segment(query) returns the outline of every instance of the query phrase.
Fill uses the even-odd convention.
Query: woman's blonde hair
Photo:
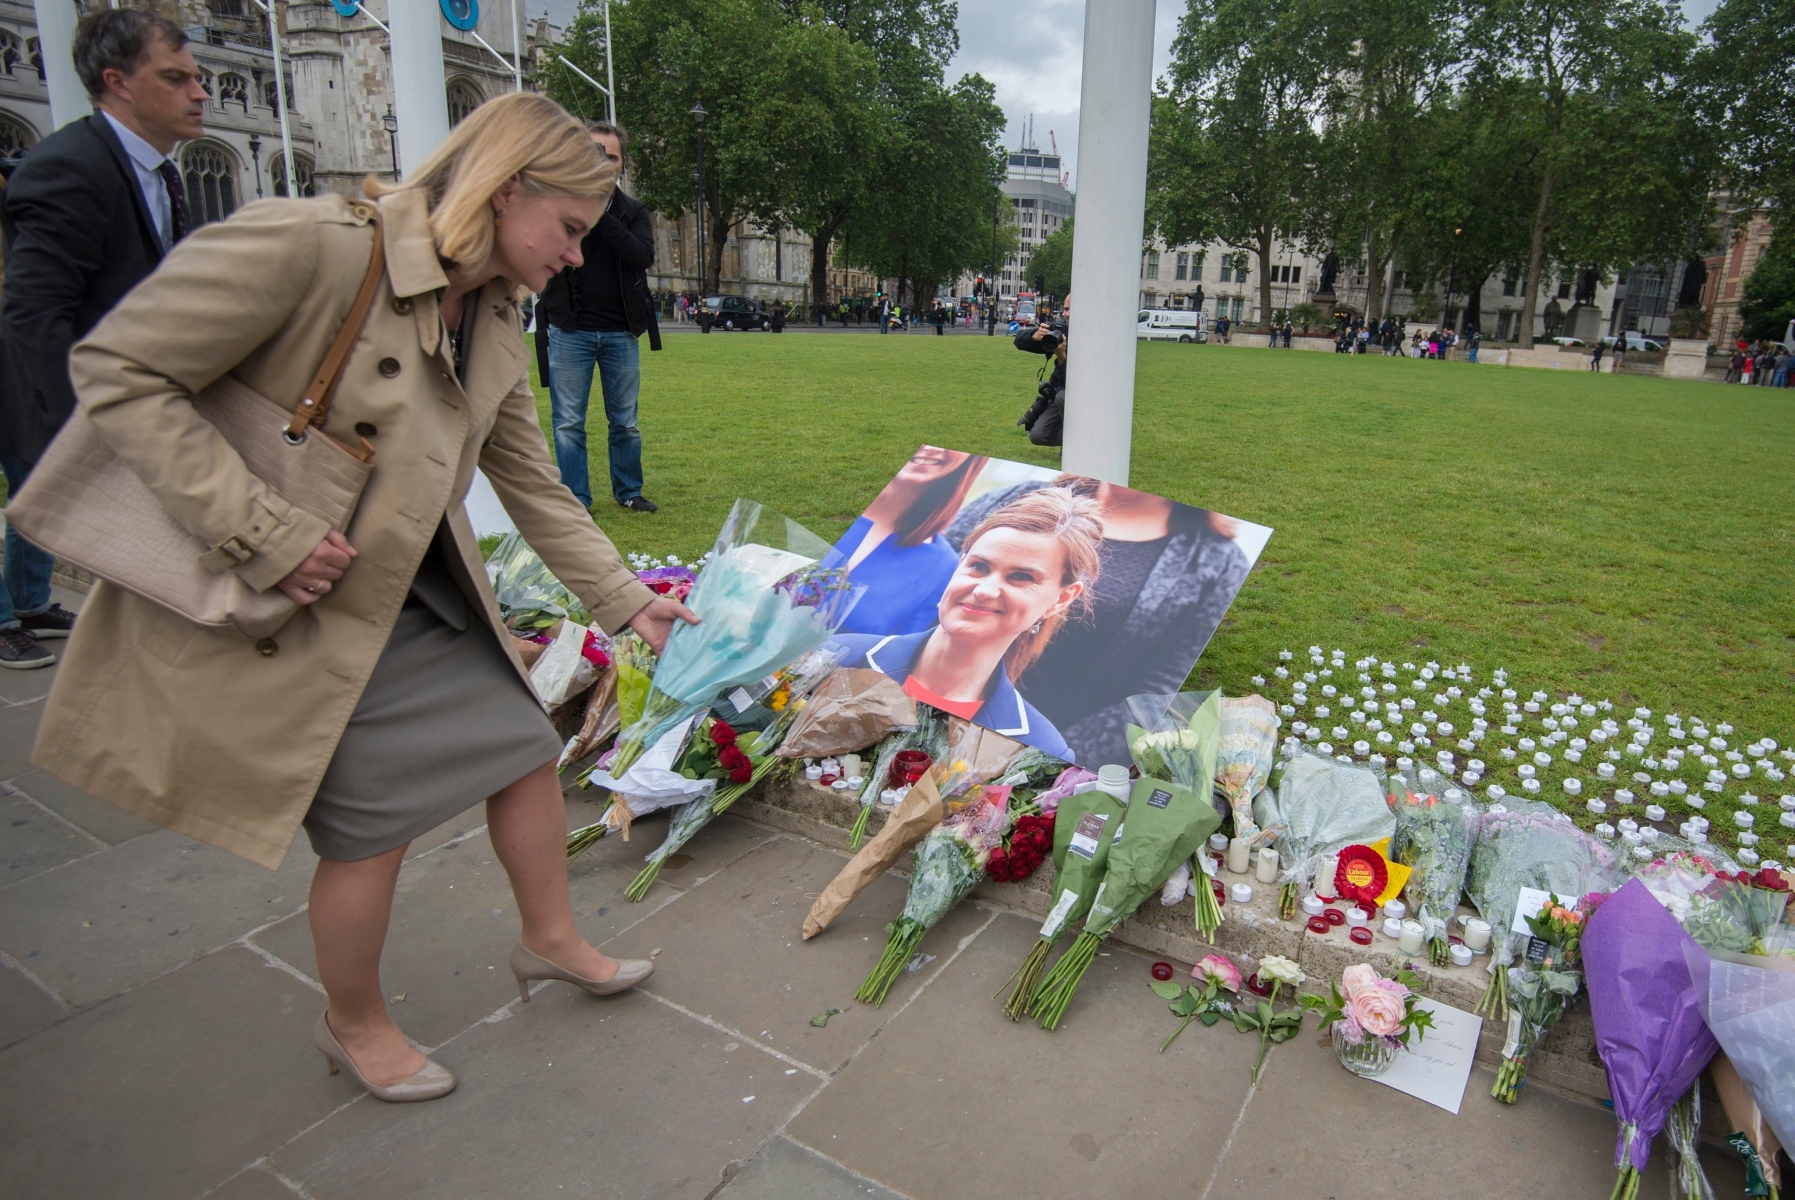
[[[438,147],[401,185],[387,185],[370,176],[363,185],[369,198],[404,190],[426,191],[431,229],[439,256],[452,266],[469,269],[485,261],[492,251],[496,234],[490,198],[513,178],[529,193],[609,199],[618,173],[579,121],[546,96],[532,93],[510,93],[481,104],[462,120]]]
[[[1004,656],[1005,667],[1014,683],[1041,655],[1068,618],[1085,615],[1092,607],[1092,591],[1101,570],[1101,545],[1103,534],[1100,505],[1095,500],[1075,493],[1070,487],[1052,486],[1033,491],[991,513],[972,530],[963,543],[963,558],[985,533],[998,528],[1053,536],[1063,549],[1065,564],[1059,586],[1082,583],[1081,594],[1065,611],[1042,618],[1038,630],[1030,629],[1019,635]]]

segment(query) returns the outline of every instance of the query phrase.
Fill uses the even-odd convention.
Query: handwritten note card
[[[1472,1064],[1482,1024],[1481,1017],[1422,997],[1417,1005],[1433,1014],[1434,1027],[1418,1042],[1412,1039],[1410,1048],[1399,1052],[1392,1066],[1374,1080],[1455,1114],[1459,1112]]]

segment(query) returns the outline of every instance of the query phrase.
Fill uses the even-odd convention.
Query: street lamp
[[[389,137],[389,143],[394,177],[396,183],[400,178],[399,163],[396,146],[396,134],[398,123],[391,104],[389,104],[382,119],[382,124]]]
[[[248,145],[252,158],[252,169],[255,176],[258,200],[264,196],[263,184],[259,166],[259,151],[262,144],[259,136],[252,132],[248,139]]]
[[[696,199],[695,210],[695,222],[697,238],[699,275],[699,290],[701,294],[706,290],[707,273],[704,216],[703,175],[703,137],[704,125],[707,114],[700,96],[688,113],[695,123],[697,138],[697,164],[693,172]]]
[[[992,265],[985,297],[987,336],[994,336],[996,321],[996,296],[999,274],[999,266],[997,258],[997,239],[1000,207],[1003,199],[1001,188],[1003,176],[994,171],[992,179],[993,191],[991,261]]]

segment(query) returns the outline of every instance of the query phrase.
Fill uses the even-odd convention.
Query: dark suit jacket
[[[661,350],[657,314],[646,283],[646,270],[654,263],[654,239],[650,212],[644,204],[618,189],[603,214],[582,242],[583,267],[566,267],[546,285],[540,303],[550,323],[569,332],[579,329],[576,308],[584,272],[609,269],[615,272],[630,333],[634,336],[649,333],[651,350]]]
[[[162,261],[161,245],[130,160],[106,119],[98,113],[64,126],[26,154],[8,183],[0,216],[4,234],[6,277],[0,326],[0,452],[33,464],[73,411],[75,399],[68,368],[69,351],[140,281]]]

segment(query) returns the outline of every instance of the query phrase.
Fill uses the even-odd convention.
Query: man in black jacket
[[[182,28],[163,18],[135,9],[103,9],[80,22],[73,45],[74,65],[98,112],[58,129],[26,155],[8,183],[3,210],[7,278],[0,327],[6,367],[0,377],[0,466],[14,492],[75,408],[76,402],[68,372],[68,352],[141,280],[151,273],[188,226],[179,173],[168,157],[179,141],[201,136],[205,90]],[[7,529],[5,587],[0,589],[0,668],[45,667],[55,660],[37,639],[68,637],[74,617],[50,601],[51,556]]]
[[[1017,423],[1027,430],[1031,444],[1046,446],[1062,445],[1066,374],[1066,348],[1068,340],[1065,325],[1070,315],[1070,295],[1062,301],[1059,330],[1044,321],[1018,332],[1013,343],[1016,348],[1025,352],[1049,356],[1053,364],[1052,374],[1038,385],[1037,396],[1030,408]]]
[[[617,503],[631,511],[653,513],[658,508],[642,495],[641,437],[636,424],[640,369],[638,337],[647,331],[653,351],[661,349],[658,326],[646,283],[646,270],[655,261],[652,226],[648,208],[618,188],[598,222],[582,242],[583,266],[566,268],[544,289],[540,307],[548,322],[549,383],[556,455],[563,482],[588,509],[592,504],[586,443],[587,413],[594,369],[599,373],[609,431],[609,461],[612,490]],[[626,134],[619,126],[597,121],[587,123],[594,141],[622,169]]]

